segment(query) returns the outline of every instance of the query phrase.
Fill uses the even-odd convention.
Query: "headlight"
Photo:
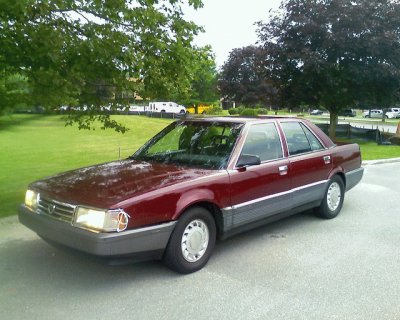
[[[113,210],[102,210],[82,207],[78,207],[75,219],[75,223],[82,226],[87,228],[92,229],[99,231],[110,232],[115,231],[119,232],[125,230],[128,225],[129,215],[121,209]]]
[[[31,209],[32,210],[36,210],[39,198],[39,193],[36,192],[32,190],[28,189],[26,192],[25,197],[25,205]]]

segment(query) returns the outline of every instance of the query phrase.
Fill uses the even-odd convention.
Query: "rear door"
[[[281,121],[281,126],[285,136],[287,144],[289,156],[289,171],[291,179],[291,186],[293,194],[293,208],[299,207],[312,204],[318,205],[323,196],[328,178],[332,168],[332,157],[329,149],[326,149],[322,143],[303,122],[291,121]]]

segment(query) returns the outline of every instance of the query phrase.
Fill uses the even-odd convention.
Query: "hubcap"
[[[335,211],[339,206],[341,198],[341,190],[339,185],[337,182],[333,182],[329,187],[327,194],[327,204],[330,211]]]
[[[208,246],[209,238],[209,231],[207,225],[201,220],[193,220],[188,224],[183,233],[181,244],[182,254],[186,261],[191,262],[195,262],[202,258],[205,253]]]

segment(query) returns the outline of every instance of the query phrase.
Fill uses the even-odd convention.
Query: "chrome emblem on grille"
[[[53,204],[49,204],[47,210],[50,215],[52,215],[54,212],[56,207],[57,206]]]

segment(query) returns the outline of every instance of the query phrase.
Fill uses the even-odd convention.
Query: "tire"
[[[205,266],[209,259],[215,246],[216,236],[216,227],[214,219],[209,211],[200,207],[193,207],[185,212],[180,218],[172,234],[163,257],[165,265],[174,271],[184,274],[191,273],[199,270]]]
[[[343,205],[345,191],[343,179],[337,175],[334,175],[328,183],[324,196],[323,200],[320,206],[315,209],[316,214],[320,217],[326,219],[331,219],[336,217],[340,212]]]

